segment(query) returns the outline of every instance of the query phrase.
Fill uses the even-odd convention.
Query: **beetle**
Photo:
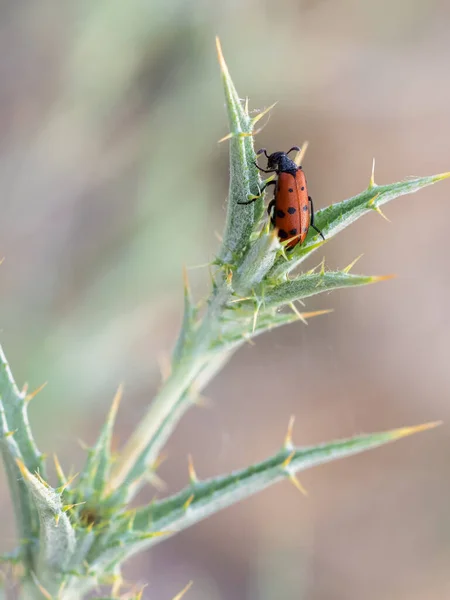
[[[267,159],[267,168],[263,169],[255,162],[255,166],[264,173],[276,173],[276,179],[269,181],[263,185],[262,191],[271,185],[275,186],[274,196],[267,209],[272,225],[278,229],[278,236],[282,242],[288,240],[286,246],[289,250],[304,242],[310,226],[324,239],[322,232],[314,226],[314,210],[312,198],[308,196],[306,178],[301,166],[297,165],[288,155],[294,151],[300,151],[300,147],[294,146],[287,152],[278,151],[268,155],[265,147],[258,151],[257,156],[264,154]],[[240,202],[240,204],[250,204],[259,198],[253,198],[247,202]]]

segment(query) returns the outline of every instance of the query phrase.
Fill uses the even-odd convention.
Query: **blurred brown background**
[[[7,258],[1,268],[1,340],[19,385],[27,381],[31,389],[48,380],[48,387],[31,404],[31,417],[38,443],[43,452],[57,452],[64,467],[79,470],[84,456],[77,439],[92,443],[119,381],[127,383],[116,440],[119,446],[139,420],[159,383],[158,356],[170,350],[181,316],[181,266],[202,264],[213,257],[224,218],[228,166],[226,145],[216,141],[228,131],[213,38],[218,33],[239,93],[250,97],[252,109],[279,103],[256,143],[273,151],[311,141],[304,164],[317,208],[353,195],[366,187],[375,155],[377,184],[450,170],[450,4],[444,0],[284,0],[280,1],[120,0],[30,3],[14,0],[0,6],[0,254]],[[186,455],[192,452],[199,475],[206,478],[265,458],[280,446],[290,414],[297,415],[295,442],[304,444],[437,419],[450,420],[449,394],[450,280],[449,257],[450,183],[444,182],[413,196],[402,198],[384,208],[391,225],[373,213],[324,246],[328,267],[342,267],[364,252],[356,271],[373,274],[398,273],[397,280],[309,300],[307,310],[334,307],[334,314],[274,332],[243,348],[207,390],[214,408],[189,412],[167,447],[169,457],[160,472],[173,493],[187,482]],[[196,583],[187,597],[198,600],[439,600],[450,597],[450,437],[447,426],[360,456],[303,473],[301,480],[310,493],[306,500],[287,481],[215,516],[135,559],[126,569],[127,577],[149,582],[145,598],[169,599],[192,578]],[[1,473],[1,550],[14,546],[10,499]],[[207,269],[190,271],[198,296],[207,291]],[[324,254],[316,254],[309,265],[318,264]]]

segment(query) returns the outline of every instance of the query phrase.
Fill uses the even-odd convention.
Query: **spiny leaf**
[[[122,450],[122,463],[116,463],[113,468],[107,491],[110,495],[105,504],[110,507],[119,506],[131,499],[146,480],[149,470],[155,462],[161,450],[178,422],[186,411],[193,404],[192,385],[185,392],[177,391],[177,401],[173,404],[170,415],[166,418],[158,421],[159,425],[155,430],[149,441],[143,447],[133,443],[134,439],[129,442],[128,453]],[[199,371],[193,383],[198,394],[230,358],[232,351],[225,351],[218,354],[212,354]],[[141,441],[145,436],[135,435],[135,440]]]
[[[60,584],[60,574],[68,567],[75,545],[75,533],[63,508],[60,495],[39,477],[31,474],[22,461],[18,459],[16,462],[25,483],[32,497],[39,515],[40,527],[40,535],[39,552],[37,562],[37,571],[40,576],[41,583],[47,588]]]
[[[43,456],[38,450],[32,435],[28,419],[27,408],[26,393],[20,392],[15,382],[11,371],[5,356],[0,346],[0,393],[1,401],[8,426],[8,431],[15,431],[14,438],[20,451],[20,455],[28,469],[33,472],[38,471],[44,474],[44,467]]]
[[[331,205],[326,208],[319,210],[315,213],[315,224],[323,233],[327,241],[365,214],[375,211],[381,206],[400,196],[417,192],[423,188],[450,177],[450,172],[437,175],[421,177],[381,186],[374,184],[356,196],[346,200]],[[318,243],[318,236],[314,230],[310,229],[306,241],[301,246],[297,246],[289,255],[289,260],[285,261],[281,258],[277,260],[271,272],[271,276],[278,277],[289,272],[296,267],[313,251],[322,244]]]
[[[25,565],[30,569],[33,564],[33,550],[32,545],[38,534],[38,515],[34,505],[30,500],[29,492],[22,478],[16,460],[23,460],[17,443],[14,435],[8,435],[9,428],[3,404],[0,395],[0,449],[7,477],[14,510],[15,518]]]
[[[266,291],[263,299],[264,305],[267,308],[279,306],[300,299],[335,289],[365,285],[388,279],[394,276],[369,276],[355,275],[340,271],[336,272],[315,273],[302,275],[295,279],[282,283],[275,287]]]
[[[259,178],[256,167],[252,163],[255,157],[251,135],[253,127],[252,121],[245,111],[233,83],[224,59],[219,39],[215,38],[224,87],[230,130],[230,180],[226,221],[222,247],[219,253],[219,257],[226,262],[230,261],[234,254],[242,252],[249,241],[255,222],[259,219],[263,209],[263,202],[262,198],[253,203],[244,205],[250,195],[256,196],[259,192]]]
[[[222,327],[222,339],[218,341],[213,347],[222,350],[235,350],[243,344],[250,341],[253,338],[261,334],[281,326],[301,321],[303,324],[313,317],[320,316],[333,312],[333,309],[305,312],[277,312],[273,309],[263,310],[264,306],[259,312],[254,331],[253,328],[253,318],[248,309],[239,316],[233,315],[234,317],[229,322],[225,322]]]
[[[259,284],[271,268],[275,260],[277,251],[280,249],[280,244],[275,230],[267,234],[263,232],[256,241],[252,243],[241,264],[238,268],[233,278],[232,283],[234,291],[238,294],[245,294],[255,286]]]
[[[440,424],[435,422],[378,433],[367,434],[310,447],[284,447],[281,451],[271,458],[247,468],[228,475],[192,484],[176,495],[137,510],[133,526],[137,530],[148,530],[150,524],[151,530],[170,528],[180,531],[218,511],[260,491],[280,480],[291,477],[298,472],[314,466],[356,454],[434,427]],[[147,541],[146,546],[156,544],[158,539]],[[186,502],[193,496],[187,511],[185,508]]]
[[[183,269],[184,295],[184,309],[183,320],[180,329],[180,333],[173,352],[172,359],[174,365],[180,361],[186,346],[189,336],[192,332],[192,327],[196,310],[193,302],[186,268]]]
[[[105,423],[103,426],[96,444],[89,452],[88,458],[86,464],[80,477],[80,484],[78,488],[78,493],[84,498],[88,498],[94,493],[100,496],[107,483],[108,478],[111,466],[111,443],[116,416],[123,393],[123,385],[121,384],[117,390]]]

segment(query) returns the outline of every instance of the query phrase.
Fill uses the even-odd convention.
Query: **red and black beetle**
[[[256,167],[261,171],[267,173],[276,173],[277,178],[264,184],[262,190],[271,185],[275,185],[274,196],[268,206],[268,212],[272,223],[278,230],[278,235],[281,241],[289,240],[286,246],[289,250],[304,242],[310,227],[314,228],[321,237],[325,239],[321,231],[314,226],[314,212],[312,198],[308,196],[306,178],[301,166],[297,165],[288,155],[292,151],[301,151],[298,147],[294,146],[287,152],[275,152],[269,155],[265,148],[258,151],[257,155],[265,154],[267,161],[267,168],[263,169],[255,162]],[[250,200],[239,204],[249,204],[258,198]]]

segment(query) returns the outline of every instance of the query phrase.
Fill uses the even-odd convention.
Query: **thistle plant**
[[[305,272],[300,271],[304,260],[342,230],[367,213],[381,212],[381,206],[397,197],[412,193],[448,177],[450,173],[412,179],[387,185],[376,185],[373,173],[367,188],[358,195],[318,211],[315,223],[325,236],[324,242],[312,228],[304,243],[288,251],[267,222],[261,178],[255,165],[254,136],[256,125],[269,109],[250,116],[247,102],[241,101],[233,84],[217,40],[217,46],[229,120],[230,178],[227,212],[222,243],[211,266],[212,280],[209,296],[199,303],[193,300],[186,276],[184,283],[184,314],[179,335],[172,354],[170,370],[140,423],[122,449],[115,456],[111,450],[112,433],[122,394],[120,386],[96,443],[88,450],[85,464],[78,476],[68,477],[55,456],[56,485],[51,485],[46,474],[46,460],[35,444],[27,415],[28,403],[34,395],[18,389],[4,355],[0,353],[0,445],[15,514],[18,548],[1,559],[15,566],[13,571],[20,580],[22,598],[71,600],[82,599],[102,585],[110,586],[109,598],[140,598],[143,591],[126,589],[121,578],[121,567],[126,560],[216,512],[286,478],[303,491],[296,474],[312,466],[368,450],[436,425],[432,423],[358,436],[310,447],[295,446],[292,438],[293,418],[289,422],[286,437],[274,454],[261,462],[208,480],[199,480],[190,460],[186,487],[179,492],[133,509],[128,507],[141,487],[151,483],[155,476],[161,451],[184,413],[200,401],[200,392],[238,349],[246,342],[268,330],[323,314],[330,311],[301,312],[295,303],[311,296],[339,288],[361,286],[385,280],[389,277],[360,275],[350,272],[354,263],[340,271],[327,271],[324,264]],[[175,597],[180,598],[188,589],[189,585]]]

